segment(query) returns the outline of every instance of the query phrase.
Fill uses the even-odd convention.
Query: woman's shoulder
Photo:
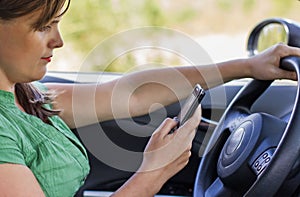
[[[8,114],[2,113],[0,109],[0,143],[1,145],[5,138],[9,138],[11,140],[17,141],[21,139],[22,138],[22,134],[18,131],[20,131],[20,129],[18,129],[18,123],[16,122],[14,122],[14,120],[12,116],[8,116]]]

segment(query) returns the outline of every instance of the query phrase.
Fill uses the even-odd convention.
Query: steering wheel
[[[210,197],[243,196],[274,196],[279,190],[287,177],[295,176],[299,174],[299,160],[297,160],[300,154],[300,126],[299,85],[300,81],[297,82],[297,92],[291,115],[287,123],[276,117],[266,113],[251,113],[250,109],[253,104],[267,88],[271,85],[273,81],[252,80],[250,83],[243,87],[227,108],[224,113],[218,125],[214,131],[210,139],[204,155],[199,166],[195,182],[194,191],[194,197],[201,197],[206,196]],[[288,70],[295,70],[299,79],[299,72],[300,58],[291,56],[281,59],[281,67]],[[299,186],[299,178],[296,185]]]

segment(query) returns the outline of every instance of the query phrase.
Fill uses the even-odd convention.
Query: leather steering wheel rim
[[[288,122],[270,163],[242,195],[245,196],[271,196],[275,195],[290,172],[295,162],[299,156],[300,150],[300,120],[300,109],[299,102],[300,82],[298,79],[297,86],[297,91],[292,113]],[[225,130],[224,125],[227,126],[228,121],[227,117],[232,111],[236,110],[236,105],[240,108],[249,108],[266,89],[271,85],[273,81],[252,80],[250,83],[243,87],[230,104],[225,111],[217,127],[214,131],[206,148],[205,153],[201,160],[195,180],[194,193],[193,197],[200,197],[204,196],[208,189],[218,177],[217,166],[218,168],[218,158],[229,135]],[[295,70],[299,79],[300,73],[299,69],[300,61],[300,57],[289,56],[291,57],[286,57],[281,60],[281,67],[288,70]]]

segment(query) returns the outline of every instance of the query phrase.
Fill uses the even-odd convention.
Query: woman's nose
[[[53,36],[51,36],[51,40],[50,40],[48,45],[49,45],[48,47],[52,49],[57,48],[59,48],[63,46],[64,44],[62,37],[59,31],[55,31],[54,33],[53,31]]]

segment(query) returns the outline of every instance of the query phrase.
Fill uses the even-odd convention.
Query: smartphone
[[[201,102],[205,95],[205,92],[199,84],[198,85],[197,83],[192,92],[185,101],[182,107],[180,112],[177,117],[176,117],[178,121],[178,125],[174,128],[172,129],[170,133],[174,132],[177,128],[185,123],[194,113],[198,106]]]

